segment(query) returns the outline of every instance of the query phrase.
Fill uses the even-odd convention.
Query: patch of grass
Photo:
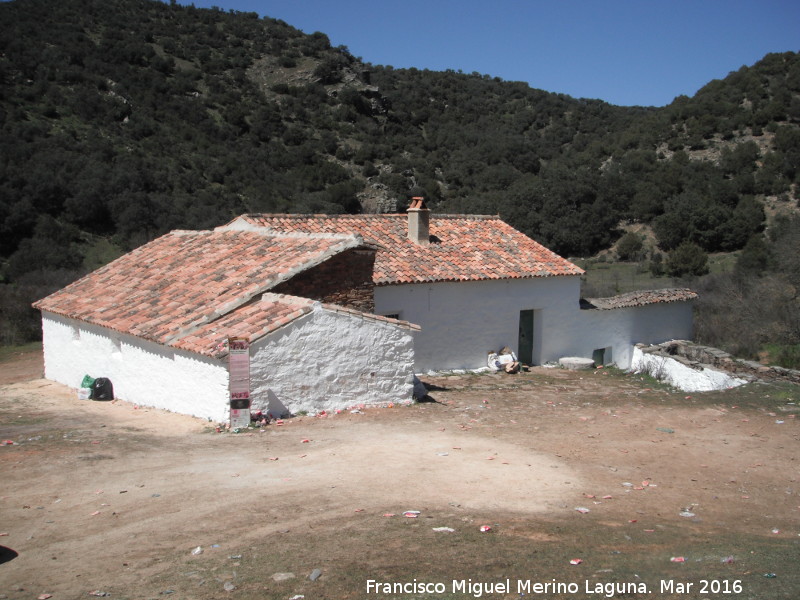
[[[586,271],[584,278],[585,295],[592,297],[599,296],[609,296],[642,289],[654,289],[674,286],[674,282],[671,278],[663,277],[655,277],[647,270],[643,264],[631,262],[599,262],[591,260],[579,261],[579,266]]]
[[[0,346],[0,363],[9,361],[17,357],[22,354],[27,354],[40,353],[42,349],[42,342],[31,342],[23,345],[5,346]]]
[[[5,435],[9,435],[12,427],[25,427],[40,424],[47,421],[47,417],[43,415],[38,415],[29,413],[19,414],[19,411],[0,410],[0,422],[3,423]]]
[[[674,279],[666,276],[656,277],[649,270],[647,261],[639,262],[626,262],[602,261],[595,259],[584,259],[572,261],[586,271],[583,280],[584,296],[595,297],[609,296],[644,289],[654,289],[685,286],[686,282]],[[717,275],[723,273],[728,273],[733,270],[737,257],[737,253],[716,253],[708,256],[709,275]]]
[[[800,412],[800,406],[786,404],[791,401],[800,404],[800,386],[785,382],[776,382],[766,383],[760,382],[748,384],[727,390],[702,393],[702,397],[707,398],[709,402],[734,406],[744,409],[756,409],[787,412],[787,408],[794,410],[795,406]]]
[[[785,368],[794,369],[800,369],[800,344],[778,344],[774,343],[765,345],[764,350],[768,355],[768,360],[769,364],[774,364]]]
[[[126,253],[121,248],[105,238],[99,237],[85,243],[83,266],[87,271],[92,271],[105,265]]]

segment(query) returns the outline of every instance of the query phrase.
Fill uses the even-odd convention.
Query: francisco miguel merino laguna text
[[[474,581],[470,579],[451,580],[449,588],[450,593],[461,593],[477,598],[490,594],[507,594],[512,593],[523,594],[576,594],[582,591],[586,594],[596,594],[608,598],[623,594],[649,594],[649,589],[644,582],[591,582],[585,579],[583,590],[577,582],[559,582],[554,579],[548,582],[540,582],[520,579],[515,581],[516,587],[512,587],[512,580],[508,579],[492,582]],[[442,594],[448,592],[448,586],[442,582],[420,582],[416,578],[408,582],[384,582],[371,579],[367,581],[367,594]]]

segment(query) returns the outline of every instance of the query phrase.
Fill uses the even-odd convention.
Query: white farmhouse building
[[[692,338],[692,301],[697,295],[686,289],[639,292],[613,298],[585,301],[580,298],[581,269],[503,222],[497,216],[451,215],[431,215],[427,208],[412,205],[407,214],[357,215],[242,215],[218,230],[266,230],[272,232],[339,233],[357,234],[377,248],[374,272],[374,313],[417,324],[421,328],[415,338],[415,371],[473,369],[485,366],[488,353],[507,346],[513,349],[524,364],[535,365],[553,362],[564,356],[595,358],[599,363],[629,368],[635,343]]]
[[[249,340],[249,392],[253,408],[278,413],[329,410],[357,405],[411,400],[414,372],[484,368],[488,354],[508,345],[525,364],[542,364],[567,356],[594,358],[599,363],[629,368],[634,344],[691,338],[693,291],[663,290],[588,301],[579,299],[581,269],[494,217],[432,214],[418,201],[403,215],[244,215],[213,231],[176,231],[150,242],[33,305],[42,311],[45,377],[77,388],[84,375],[111,378],[116,396],[137,403],[222,421],[228,414],[232,389],[227,341],[231,337]]]

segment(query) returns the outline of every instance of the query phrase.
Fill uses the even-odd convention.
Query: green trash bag
[[[83,379],[80,387],[85,388],[92,388],[94,384],[95,380],[95,379],[90,376],[86,374]]]

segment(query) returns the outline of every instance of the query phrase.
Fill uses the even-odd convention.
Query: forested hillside
[[[616,243],[627,224],[642,224],[654,233],[658,251],[669,252],[688,245],[700,252],[739,250],[763,231],[768,218],[797,211],[800,158],[800,54],[773,54],[707,85],[692,98],[680,97],[665,108],[622,108],[596,100],[577,99],[475,73],[437,72],[372,65],[352,56],[346,47],[332,47],[325,33],[305,34],[280,21],[248,13],[201,9],[151,0],[16,0],[0,3],[0,281],[5,282],[1,305],[8,316],[35,296],[173,228],[210,228],[244,212],[368,212],[404,210],[410,196],[424,193],[435,212],[498,213],[511,224],[565,256],[589,256]]]

